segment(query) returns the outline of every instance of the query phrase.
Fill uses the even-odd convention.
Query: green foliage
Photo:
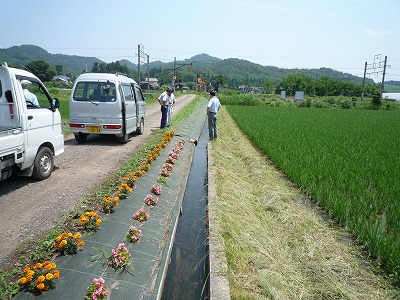
[[[338,222],[345,225],[365,244],[372,256],[379,258],[379,262],[390,272],[400,274],[400,241],[397,236],[400,229],[399,217],[400,213],[400,188],[396,180],[400,177],[400,160],[396,158],[400,144],[398,137],[400,130],[400,111],[391,111],[316,109],[293,109],[283,108],[227,106],[228,111],[246,134],[287,174],[289,178],[334,216]]]
[[[25,66],[28,69],[34,74],[42,81],[51,81],[53,77],[53,76],[57,75],[56,71],[46,62],[42,60],[36,60],[29,63]]]

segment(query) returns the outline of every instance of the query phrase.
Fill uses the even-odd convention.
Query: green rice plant
[[[400,176],[400,159],[399,155],[400,145],[400,111],[387,111],[327,109],[308,108],[250,107],[228,106],[227,109],[239,126],[287,175],[294,182],[330,213],[339,222],[350,229],[388,271],[399,274],[400,268],[400,186],[397,181]]]

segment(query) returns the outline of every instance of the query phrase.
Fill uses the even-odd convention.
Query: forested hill
[[[192,64],[192,72],[199,74],[206,74],[210,76],[220,74],[233,81],[237,84],[259,83],[268,78],[275,83],[281,81],[283,77],[295,73],[304,73],[315,79],[325,76],[329,77],[333,79],[348,80],[357,83],[362,83],[362,77],[358,77],[350,74],[337,71],[329,68],[309,69],[285,69],[272,66],[263,66],[249,61],[236,58],[220,59],[203,53],[181,61],[176,61],[177,65]],[[24,45],[20,46],[16,46],[5,49],[0,49],[0,62],[6,62],[11,66],[19,67],[36,60],[42,60],[46,62],[55,69],[56,65],[62,66],[63,75],[69,76],[73,78],[80,74],[85,70],[91,70],[94,63],[102,64],[106,63],[95,57],[86,57],[73,55],[55,54],[51,54],[40,47],[32,45]],[[156,70],[160,74],[160,69],[166,71],[165,69],[173,70],[173,62],[165,63],[160,61],[150,62],[150,70],[153,70],[155,74],[150,74],[150,77],[157,76]],[[134,71],[132,73],[137,75],[137,65],[127,60],[122,60],[118,62]],[[144,66],[140,69],[145,73],[148,69]],[[186,74],[187,70],[183,68],[178,70]],[[370,78],[366,82],[373,82]]]

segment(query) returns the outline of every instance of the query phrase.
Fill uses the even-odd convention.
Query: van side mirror
[[[13,103],[13,100],[11,90],[7,90],[6,92],[5,90],[5,96],[7,100],[9,103]]]
[[[52,102],[51,106],[53,112],[54,111],[59,108],[59,100],[58,98],[54,98],[53,97]]]

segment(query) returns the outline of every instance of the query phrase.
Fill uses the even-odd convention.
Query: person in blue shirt
[[[221,106],[220,100],[217,98],[215,90],[210,90],[209,95],[210,93],[210,99],[207,108],[208,121],[209,133],[209,140],[213,140],[217,138],[217,113]]]

